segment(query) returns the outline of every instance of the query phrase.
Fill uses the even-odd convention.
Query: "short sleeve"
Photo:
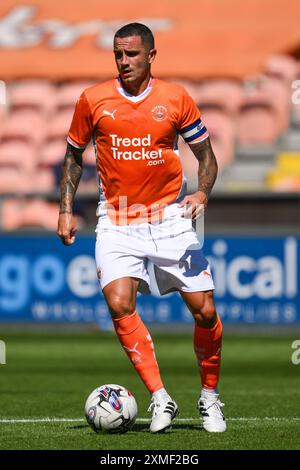
[[[208,132],[201,119],[200,111],[191,97],[184,91],[183,95],[182,93],[181,112],[179,118],[179,123],[178,130],[181,135],[187,144],[199,142],[203,140],[209,136]]]
[[[77,101],[73,117],[68,136],[67,140],[72,146],[83,149],[87,146],[91,138],[93,132],[93,128],[92,117],[90,107],[84,92],[83,92]]]

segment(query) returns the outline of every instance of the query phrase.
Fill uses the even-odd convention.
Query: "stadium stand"
[[[10,111],[3,123],[1,138],[1,142],[12,140],[23,141],[31,143],[35,145],[40,145],[43,139],[45,130],[45,121],[43,115],[38,110],[28,109],[22,109],[20,110],[14,110]]]
[[[46,118],[53,110],[55,105],[56,95],[56,90],[54,84],[48,81],[40,80],[20,80],[22,81],[12,83],[9,88],[9,105],[11,111],[19,109],[31,109],[40,111]]]
[[[288,55],[274,54],[267,59],[260,75],[245,80],[218,78],[195,81],[174,78],[169,80],[183,85],[198,104],[203,120],[208,128],[219,167],[219,176],[215,190],[230,191],[300,191],[298,162],[300,158],[300,98],[297,83],[300,90],[300,62]],[[8,104],[0,107],[0,194],[40,194],[42,203],[30,202],[29,206],[36,215],[36,219],[18,215],[21,207],[8,200],[9,213],[17,212],[15,219],[13,215],[8,216],[8,209],[2,210],[2,227],[10,228],[29,225],[44,226],[39,217],[43,210],[49,214],[48,221],[53,213],[53,203],[48,207],[45,197],[57,198],[61,165],[64,156],[67,134],[75,104],[83,89],[94,84],[94,80],[85,80],[57,82],[46,80],[27,80],[11,81],[8,86]],[[94,150],[91,143],[84,154],[85,168],[78,194],[97,194],[97,180]],[[188,146],[180,138],[179,150],[184,170],[188,179],[195,185],[197,180],[197,162]],[[293,93],[297,99],[290,99]]]
[[[35,159],[36,153],[35,146],[29,143],[16,140],[12,140],[8,141],[5,141],[0,144],[0,194],[11,193],[27,193],[32,191],[33,187],[33,182],[32,178],[35,165]]]
[[[296,152],[282,152],[277,155],[275,168],[270,171],[267,176],[267,184],[270,190],[274,191],[299,192],[300,190],[300,151]]]
[[[194,100],[198,103],[200,108],[211,105],[220,107],[235,119],[240,105],[243,99],[243,85],[241,81],[236,80],[212,79],[214,80],[204,81],[194,85]]]
[[[40,198],[36,198],[30,199],[22,197],[17,199],[6,199],[2,205],[3,229],[7,230],[26,229],[38,229],[55,230],[57,226],[58,203],[48,202]]]
[[[73,112],[76,102],[84,89],[89,87],[93,85],[93,81],[76,81],[74,82],[68,82],[61,85],[58,88],[56,96],[56,111],[69,110]]]

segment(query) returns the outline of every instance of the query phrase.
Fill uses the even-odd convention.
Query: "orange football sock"
[[[195,323],[194,336],[194,348],[198,363],[199,370],[201,378],[202,388],[213,390],[217,389],[219,377],[221,358],[222,336],[222,323],[218,315],[217,320],[212,329],[200,327]]]
[[[156,360],[153,343],[149,332],[137,312],[136,310],[133,314],[119,318],[121,319],[113,319],[114,326],[120,342],[126,352],[137,372],[151,394],[164,387],[161,379],[158,365]]]

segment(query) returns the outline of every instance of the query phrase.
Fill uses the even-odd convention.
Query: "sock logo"
[[[128,348],[124,346],[124,349],[129,352],[135,353],[141,356],[141,353],[137,350],[138,342],[134,345],[134,347],[132,348]]]
[[[130,358],[133,364],[141,363],[141,354],[137,349],[137,347],[139,343],[137,341],[134,346],[133,348],[129,348],[125,346],[122,347],[129,353],[135,353],[137,356],[134,357],[134,356],[130,354]]]

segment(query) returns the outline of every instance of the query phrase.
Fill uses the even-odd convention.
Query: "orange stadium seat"
[[[276,111],[270,103],[264,102],[259,103],[248,103],[243,105],[240,111],[240,114],[238,122],[238,143],[242,146],[247,146],[259,144],[267,144],[271,145],[275,144],[280,134],[279,126],[276,117]]]
[[[35,186],[37,191],[42,192],[50,192],[57,188],[58,180],[57,174],[63,162],[65,153],[66,145],[66,141],[62,139],[54,139],[56,140],[44,141],[43,143],[37,164],[36,172],[37,172],[36,184]]]
[[[6,118],[3,124],[1,139],[2,142],[13,139],[28,142],[36,145],[40,144],[44,137],[45,129],[44,119],[42,115],[39,111],[33,110],[18,110],[10,113]]]
[[[291,122],[293,126],[294,127],[298,130],[300,127],[300,59],[297,63],[297,75],[292,87],[292,111]]]
[[[47,114],[51,113],[55,106],[55,87],[53,83],[43,80],[25,80],[23,81],[15,82],[9,86],[9,91],[8,89],[10,107],[12,110],[19,109],[36,109]]]
[[[34,147],[22,142],[17,142],[11,141],[0,144],[0,189],[1,193],[10,192],[29,192],[34,190],[34,183],[32,179],[33,172],[36,160],[35,151]]]
[[[178,145],[179,153],[184,173],[186,177],[189,184],[193,185],[197,185],[198,176],[198,162],[190,148],[188,144],[186,144],[184,140],[180,137],[178,141]]]
[[[202,115],[203,121],[208,129],[212,145],[218,164],[220,173],[224,168],[232,162],[234,158],[234,153],[236,134],[236,129],[235,120],[232,118],[231,113],[224,112],[223,109],[216,106],[202,106]]]
[[[289,55],[280,54],[276,54],[270,56],[267,60],[264,66],[264,70],[263,71],[265,75],[272,78],[276,78],[282,81],[286,86],[290,87],[292,82],[297,78],[298,72],[298,65],[296,59]]]
[[[58,87],[56,95],[56,99],[57,101],[56,106],[57,110],[61,110],[68,109],[74,110],[75,105],[82,92],[87,88],[93,85],[95,83],[91,81],[78,81],[80,82],[74,81],[76,82],[70,82],[62,85]]]
[[[85,165],[89,165],[96,166],[96,160],[95,151],[92,143],[90,143],[87,147],[83,155],[84,166]]]
[[[46,129],[45,136],[45,140],[48,144],[52,140],[62,139],[66,144],[66,140],[71,123],[73,114],[73,110],[70,108],[68,109],[62,110],[53,115],[48,124]]]
[[[40,156],[38,163],[38,167],[49,167],[58,164],[62,164],[63,162],[66,149],[66,145],[67,143],[65,139],[55,138],[56,139],[51,139],[44,141],[41,149]]]
[[[277,109],[274,104],[274,100],[270,97],[270,93],[264,88],[258,87],[253,87],[253,88],[245,90],[244,100],[240,107],[237,124],[238,144],[242,147],[261,145],[274,145],[281,134],[281,124]]]
[[[58,218],[59,206],[57,202],[47,202],[46,200],[35,198],[25,198],[8,198],[3,201],[2,206],[2,228],[5,230],[28,229],[44,229],[52,231],[56,231]],[[76,218],[79,229],[85,226],[85,222],[82,216],[76,213]]]
[[[234,157],[235,131],[235,127],[234,123],[230,117],[224,113],[205,109],[203,113],[203,120],[209,131],[210,138],[212,145],[218,164],[219,173],[222,173],[225,168],[233,161]],[[197,184],[198,162],[188,144],[185,143],[184,140],[180,138],[178,142],[179,152],[182,163],[184,173],[191,184]]]
[[[58,208],[58,204],[39,199],[28,199],[25,198],[21,199],[8,199],[3,202],[2,210],[3,228],[7,230],[13,230],[23,228],[39,228],[51,230],[56,230],[57,226]]]
[[[201,112],[201,106],[215,105],[223,108],[227,112],[231,112],[234,116],[238,111],[243,99],[243,89],[240,81],[232,80],[225,80],[218,79],[202,82],[195,86],[195,94],[197,97],[197,101]]]
[[[95,154],[93,144],[90,142],[83,154],[83,171],[80,183],[79,192],[84,193],[91,192],[96,194],[98,190],[98,179],[97,174]]]
[[[285,132],[289,126],[291,115],[291,108],[292,104],[291,99],[291,92],[292,94],[291,84],[287,85],[285,82],[280,80],[281,79],[267,77],[266,79],[262,80],[261,87],[262,92],[266,94],[267,98],[272,105],[276,111],[281,132]]]
[[[1,139],[2,134],[5,118],[6,120],[5,112],[3,108],[4,108],[4,107],[0,105],[0,141]]]
[[[189,80],[187,80],[172,78],[167,81],[169,81],[173,83],[175,83],[183,87],[187,92],[193,99],[193,100],[197,102],[198,100],[197,92],[198,88],[197,86],[198,86],[197,82],[196,82]]]

